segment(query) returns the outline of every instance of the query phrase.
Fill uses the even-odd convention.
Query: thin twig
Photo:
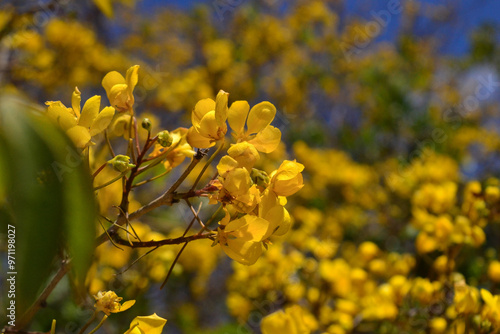
[[[105,138],[106,142],[106,143],[111,154],[113,158],[117,155],[115,154],[110,142],[107,132],[107,130],[105,130],[104,133]]]
[[[115,242],[122,245],[132,248],[144,248],[157,247],[165,245],[170,245],[181,244],[183,243],[201,239],[207,239],[213,236],[213,233],[207,233],[203,234],[196,234],[194,235],[175,238],[159,240],[157,241],[153,240],[149,241],[133,241],[131,246],[127,240],[121,238],[115,237]]]
[[[164,172],[151,178],[137,183],[132,186],[132,187],[136,187],[141,186],[148,183],[158,179],[168,174],[172,170],[168,170]]]
[[[140,148],[139,139],[138,129],[137,120],[134,115],[133,118],[133,119],[135,134],[135,143],[138,156],[141,152]]]
[[[97,175],[105,168],[108,162],[103,163],[95,172],[94,172],[92,176],[92,180],[94,180]]]
[[[223,141],[222,141],[216,151],[210,157],[207,161],[204,166],[194,183],[190,190],[190,191],[194,191],[194,190],[204,174],[208,167],[215,158],[222,150],[224,146],[225,142]]]
[[[201,220],[198,215],[199,210],[200,212],[201,206],[202,203],[201,202],[197,213],[196,211],[195,211],[189,200],[189,199],[186,198],[185,201],[193,214],[195,219],[196,219],[202,228],[204,229],[206,228],[202,221]]]
[[[185,248],[187,247],[188,242],[185,242],[184,244],[177,254],[173,262],[170,267],[166,277],[162,284],[160,287],[161,290],[164,287],[173,271],[173,269]],[[193,224],[197,218],[199,222],[198,213],[200,212],[202,205],[202,203],[200,203],[197,213],[194,209],[190,204],[188,201],[188,203],[194,215],[188,226],[184,232],[182,236],[183,237],[186,235],[191,228]],[[200,232],[195,235],[200,235],[201,233]]]
[[[167,282],[172,272],[175,265],[183,251],[187,246],[189,242],[185,242],[184,244],[177,254],[172,264],[169,269],[169,270],[165,279],[160,287],[160,289],[164,289],[163,288]]]
[[[120,272],[115,274],[116,275],[120,275],[126,272],[127,271],[140,260],[144,257],[149,254],[155,250],[159,248],[159,246],[156,247],[148,251],[144,254],[142,255],[138,258],[133,261],[127,268]]]
[[[98,219],[98,221],[105,233],[107,234],[108,238],[113,245],[114,246],[119,249],[123,251],[125,250],[123,249],[117,245],[115,243],[111,237],[109,235],[106,228],[105,228],[100,219]]]
[[[96,191],[105,187],[106,187],[119,180],[128,172],[126,171],[124,172],[123,172],[119,175],[111,180],[105,183],[94,188],[93,190]]]

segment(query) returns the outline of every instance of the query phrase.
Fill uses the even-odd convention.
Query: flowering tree
[[[166,9],[147,16],[134,12],[132,2],[95,0],[92,5],[57,1],[23,7],[12,4],[0,7],[0,206],[2,265],[6,266],[0,277],[6,284],[0,298],[6,312],[5,333],[162,333],[498,333],[500,265],[498,254],[500,187],[498,177],[498,95],[496,30],[488,25],[471,34],[470,52],[459,59],[440,54],[438,37],[417,33],[423,22],[445,25],[451,9],[426,3],[389,1],[362,20],[345,14],[348,6],[339,1],[240,2],[218,1],[188,10]],[[396,38],[388,42],[384,36],[398,22],[402,25]]]

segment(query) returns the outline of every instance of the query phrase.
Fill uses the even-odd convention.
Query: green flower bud
[[[135,167],[135,165],[134,164],[130,164],[130,157],[123,155],[117,155],[112,159],[107,162],[112,165],[114,169],[122,173],[130,169]]]
[[[146,131],[151,131],[152,126],[151,122],[148,118],[144,118],[142,121],[141,125],[143,129],[148,130]]]
[[[250,175],[253,182],[259,186],[264,187],[264,188],[268,186],[269,182],[269,177],[267,173],[261,170],[253,168]]]
[[[168,147],[172,145],[173,139],[169,132],[165,130],[166,131],[162,131],[157,135],[158,137],[158,143],[163,147]]]

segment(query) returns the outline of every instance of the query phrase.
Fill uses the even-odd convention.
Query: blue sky
[[[442,42],[442,52],[452,54],[459,55],[468,51],[468,39],[472,30],[484,23],[500,23],[500,1],[495,0],[421,0],[419,1],[425,5],[431,13],[437,4],[445,9],[452,9],[449,13],[451,14],[450,19],[447,23],[437,24],[430,24],[430,20],[420,20],[417,25],[417,33],[423,35],[427,35],[431,34],[437,36]],[[383,10],[387,8],[389,0],[378,1],[368,0],[345,0],[345,7],[347,16],[361,16],[368,20],[373,19],[371,12]],[[136,3],[141,11],[152,13],[156,8],[168,5],[173,5],[180,8],[188,9],[197,4],[203,3],[211,5],[214,0],[141,0]],[[389,40],[396,36],[401,23],[397,16],[393,18],[380,38]],[[238,0],[243,4],[253,0]],[[233,4],[236,0],[230,0]]]

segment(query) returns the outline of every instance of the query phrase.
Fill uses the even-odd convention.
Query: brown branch
[[[4,331],[0,333],[5,334],[3,333],[8,334],[48,334],[51,332],[38,332],[26,331],[14,329],[11,327],[6,327],[8,328],[4,328]]]
[[[136,219],[158,207],[165,205],[171,205],[176,199],[175,192],[177,189],[206,154],[206,150],[198,150],[196,155],[183,173],[175,183],[162,195],[136,211],[129,214],[128,220],[132,220]],[[127,182],[126,188],[129,187],[128,191],[124,189],[124,196],[127,195],[132,187],[132,182],[134,173],[139,164],[132,170],[131,176]],[[97,238],[97,246],[108,240],[108,235],[104,233]],[[112,237],[118,232],[118,226],[111,226],[108,230],[108,234]],[[122,226],[126,221],[124,215],[119,215],[115,225]],[[122,202],[126,201],[128,207],[128,200],[123,196]]]
[[[159,247],[165,245],[170,245],[186,243],[196,240],[203,239],[207,239],[214,235],[211,233],[206,233],[204,234],[196,234],[189,236],[185,236],[176,238],[166,239],[155,241],[156,240],[146,241],[134,241],[130,244],[127,240],[117,237],[114,238],[114,241],[118,244],[129,247],[134,248],[140,248]]]

